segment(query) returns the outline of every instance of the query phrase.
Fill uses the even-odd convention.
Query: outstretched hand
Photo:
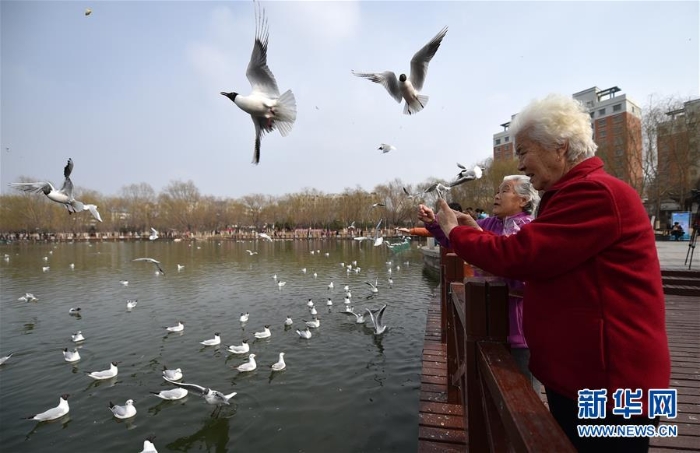
[[[428,207],[421,203],[418,208],[418,219],[423,222],[427,224],[434,222],[436,219],[434,212]]]
[[[438,219],[439,224],[445,235],[449,238],[450,233],[453,228],[459,225],[456,213],[450,208],[447,202],[443,199],[438,199],[439,214]]]

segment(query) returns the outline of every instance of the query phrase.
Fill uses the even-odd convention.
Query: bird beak
[[[220,92],[221,95],[227,96],[229,94],[225,92]]]

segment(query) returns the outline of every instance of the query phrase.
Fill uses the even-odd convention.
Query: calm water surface
[[[157,451],[256,452],[404,452],[416,451],[422,343],[427,307],[436,284],[423,275],[421,256],[417,249],[394,255],[386,248],[351,241],[201,242],[158,242],[74,244],[14,245],[0,246],[0,255],[9,254],[9,260],[0,260],[0,356],[16,353],[0,370],[0,446],[7,452],[141,451],[143,439],[154,434]],[[211,417],[213,407],[193,393],[178,402],[165,402],[148,393],[173,387],[161,378],[162,367],[183,369],[184,381],[227,392],[239,392],[217,417]],[[384,319],[389,328],[381,337],[342,313],[345,284],[350,284],[355,311],[388,305]],[[62,393],[69,393],[70,414],[55,422],[43,423],[20,419],[56,406]],[[259,368],[251,373],[239,373],[236,369],[248,356],[228,353],[226,347],[248,338]],[[311,298],[315,302],[322,324],[310,340],[301,340],[293,330],[311,317],[305,303]],[[128,399],[134,399],[138,414],[127,422],[115,419],[108,408],[109,401],[122,405]],[[79,347],[81,360],[74,365],[63,361],[62,348],[74,348],[70,335],[80,329],[87,340]],[[107,369],[110,361],[121,361],[117,378],[96,382],[84,373]],[[166,275],[157,276],[153,264],[131,260],[138,257],[152,257],[162,262]],[[269,367],[278,357],[284,351],[288,369],[273,374]],[[203,347],[199,342],[213,337],[215,332],[221,332],[221,347]],[[183,334],[166,334],[165,328],[180,320],[186,322]],[[269,323],[273,337],[256,341],[253,334]],[[373,299],[365,281],[379,279],[379,292]],[[347,273],[341,262],[348,264],[355,259],[362,271]],[[27,291],[40,298],[36,303],[16,300]],[[138,305],[130,313],[126,309],[126,299],[138,299]],[[81,318],[67,314],[70,307],[82,307]],[[243,326],[239,321],[241,312],[250,312],[250,320]],[[291,329],[285,329],[284,320],[290,314],[295,322]],[[274,283],[274,273],[287,284],[281,289]],[[334,301],[330,314],[325,304],[328,296]],[[246,249],[260,252],[251,257]],[[326,289],[332,280],[336,288]]]

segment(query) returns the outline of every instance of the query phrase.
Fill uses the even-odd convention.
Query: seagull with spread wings
[[[38,193],[43,193],[51,200],[65,206],[70,214],[89,210],[95,219],[102,221],[95,205],[86,205],[74,198],[73,193],[73,184],[70,178],[73,168],[73,160],[69,158],[64,169],[64,182],[60,189],[56,190],[50,182],[37,182],[15,183],[10,183],[9,186],[25,192]]]
[[[447,32],[447,27],[444,27],[434,38],[417,52],[410,61],[411,72],[409,77],[402,73],[397,80],[395,73],[391,71],[386,71],[379,73],[362,73],[352,71],[354,75],[367,79],[373,82],[381,84],[398,103],[405,99],[404,114],[410,115],[419,112],[426,106],[429,99],[428,95],[420,95],[427,73],[429,63],[434,56]]]
[[[165,273],[159,264],[162,264],[158,261],[152,258],[146,257],[141,257],[143,258],[138,258],[131,260],[134,261],[144,261],[149,262],[155,265],[159,272],[163,275],[165,275]]]
[[[247,96],[234,92],[221,92],[220,94],[227,97],[242,110],[251,115],[255,129],[255,141],[253,163],[258,165],[260,158],[260,151],[261,139],[263,135],[277,129],[283,137],[288,135],[291,131],[296,118],[296,101],[291,89],[280,95],[276,80],[267,64],[267,54],[269,34],[267,20],[263,10],[261,15],[259,9],[256,12],[256,34],[251,58],[246,73],[248,79],[252,87],[251,93]]]

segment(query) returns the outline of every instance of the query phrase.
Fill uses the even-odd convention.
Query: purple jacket
[[[527,344],[525,340],[522,326],[523,300],[522,295],[524,288],[524,282],[510,279],[505,279],[509,287],[511,295],[509,299],[509,332],[508,341],[512,348],[527,348]],[[483,219],[477,220],[477,223],[483,230],[490,231],[498,235],[504,235],[508,236],[516,233],[520,231],[521,227],[531,222],[534,218],[529,214],[522,212],[512,216],[507,217],[503,220],[497,217],[493,216]],[[442,247],[450,248],[449,240],[444,234],[437,221],[425,225],[426,227]],[[484,276],[493,275],[475,267],[475,276]]]

